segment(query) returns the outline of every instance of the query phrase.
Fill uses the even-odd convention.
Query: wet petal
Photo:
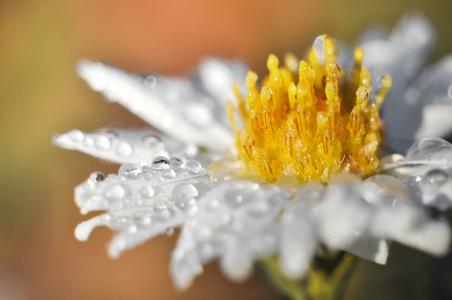
[[[280,257],[281,268],[285,273],[288,276],[295,279],[301,278],[308,270],[308,266],[315,254],[318,244],[317,230],[313,221],[308,216],[307,212],[301,211],[295,213],[287,214],[283,220],[281,232]]]
[[[229,61],[212,57],[207,59],[203,60],[199,66],[197,74],[198,79],[203,89],[218,102],[218,106],[222,113],[221,117],[225,119],[225,124],[229,124],[226,118],[226,114],[225,109],[227,101],[236,98],[233,89],[233,84],[238,84],[244,92],[246,89],[246,76],[249,69],[244,63]]]
[[[393,239],[403,244],[416,248],[434,255],[443,255],[448,252],[450,241],[450,229],[448,224],[443,220],[432,220],[421,207],[400,201],[393,204],[380,207],[373,218],[370,229],[371,233],[376,237]]]
[[[408,152],[406,157],[398,156],[394,159],[395,156],[388,157],[382,160],[381,165],[381,172],[387,174],[394,176],[406,183],[411,193],[411,197],[421,199],[418,201],[425,205],[432,206],[444,210],[452,206],[452,145],[446,141],[439,138],[429,138],[420,140],[413,145]]]
[[[275,187],[268,186],[264,187],[254,182],[225,182],[211,190],[197,202],[198,210],[194,216],[184,225],[176,248],[173,254],[171,265],[171,271],[178,287],[186,287],[195,275],[199,274],[202,270],[202,264],[208,262],[216,257],[220,257],[220,263],[225,274],[232,279],[241,280],[248,275],[256,258],[274,253],[277,245],[277,228],[274,222],[288,196]]]
[[[162,157],[158,157],[151,167],[144,166],[140,168],[136,165],[130,164],[123,165],[120,169],[118,175],[111,174],[106,178],[100,173],[93,173],[87,181],[76,188],[75,199],[83,214],[97,210],[104,210],[108,212],[78,225],[75,236],[80,240],[87,240],[91,232],[95,227],[103,225],[120,231],[111,243],[108,251],[112,257],[117,257],[124,250],[135,246],[160,233],[182,224],[188,215],[195,210],[196,199],[206,190],[210,180],[210,175],[197,161],[191,160],[185,162],[173,159],[169,161]]]
[[[189,80],[157,76],[149,76],[145,78],[127,73],[113,67],[98,63],[84,61],[79,64],[78,69],[80,76],[86,80],[94,90],[101,92],[111,101],[119,103],[144,120],[158,129],[179,140],[190,143],[194,143],[218,150],[227,150],[233,143],[232,135],[229,129],[218,121],[213,112],[215,105],[212,99],[208,100],[208,96],[201,91],[197,90]]]
[[[339,249],[351,244],[355,239],[363,234],[366,230],[374,208],[365,200],[365,193],[359,181],[354,176],[347,174],[343,174],[336,177],[335,181],[329,185],[319,205],[318,211],[316,212],[319,224],[319,235],[323,242],[331,249]],[[353,182],[347,182],[354,177],[357,181]]]
[[[351,244],[350,244],[342,248],[344,250],[351,253],[361,258],[372,261],[379,264],[384,265],[386,264],[389,253],[390,245],[390,241],[383,239],[378,238],[374,238],[370,233],[366,233],[356,238]]]
[[[449,137],[452,132],[452,118],[449,117],[452,115],[452,56],[448,56],[425,70],[407,92],[407,96],[410,102],[414,104],[420,109],[422,109],[421,124],[416,133],[415,138],[418,139],[435,136],[442,137]]]
[[[77,150],[99,158],[119,163],[134,163],[140,165],[151,165],[153,160],[156,156],[192,158],[198,156],[198,148],[193,144],[185,145],[170,138],[163,136],[155,131],[148,129],[144,130],[132,129],[125,129],[117,127],[112,127],[99,130],[93,133],[88,133],[77,130],[72,130],[68,132],[54,137],[52,142],[57,146],[68,149]]]
[[[373,92],[377,91],[381,85],[379,81],[382,76],[389,74],[392,78],[392,87],[385,100],[382,109],[382,117],[387,127],[386,135],[387,147],[394,151],[405,151],[411,145],[422,122],[422,106],[417,104],[411,93],[407,91],[414,78],[422,69],[430,54],[436,39],[436,33],[431,23],[421,15],[415,14],[407,14],[390,34],[380,30],[373,30],[364,35],[359,42],[365,53],[363,64],[369,68],[374,87]]]

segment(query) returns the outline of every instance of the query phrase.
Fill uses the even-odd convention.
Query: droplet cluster
[[[81,151],[100,158],[121,163],[134,163],[138,165],[151,165],[154,157],[159,156],[171,157],[178,156],[189,158],[196,158],[199,152],[197,147],[192,144],[184,144],[171,139],[151,130],[123,129],[119,127],[112,127],[110,128],[105,128],[93,133],[87,133],[76,129],[54,137],[53,142],[57,145],[62,147]]]
[[[81,224],[77,228],[76,233],[77,239],[86,240],[94,227],[104,225],[120,231],[110,245],[109,250],[111,256],[116,257],[124,250],[138,244],[155,235],[165,231],[169,234],[174,226],[182,224],[188,214],[192,213],[200,191],[205,190],[211,175],[195,160],[187,160],[176,157],[169,159],[163,156],[159,156],[153,159],[152,165],[140,167],[131,163],[122,165],[117,175],[110,175],[106,178],[102,173],[96,172],[89,176],[88,180],[76,188],[76,203],[81,208],[81,212],[85,214],[91,211],[104,210],[108,212]]]
[[[395,176],[406,182],[412,193],[418,201],[426,205],[435,207],[441,210],[444,210],[452,206],[452,182],[450,179],[452,176],[452,145],[443,139],[437,138],[428,138],[420,140],[412,145],[405,157],[398,155],[393,155],[383,159],[382,172]]]

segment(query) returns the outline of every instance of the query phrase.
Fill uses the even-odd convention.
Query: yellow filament
[[[269,74],[262,82],[260,92],[257,87],[257,75],[250,71],[247,77],[248,92],[244,98],[236,86],[235,90],[238,100],[238,111],[246,127],[239,131],[234,119],[234,110],[232,103],[228,103],[227,112],[237,139],[237,146],[249,176],[270,182],[274,182],[285,176],[296,177],[301,184],[315,179],[326,183],[335,173],[348,172],[364,177],[372,175],[378,166],[378,151],[383,143],[384,126],[379,116],[378,111],[391,85],[391,79],[388,75],[382,78],[382,87],[373,101],[369,102],[369,97],[372,87],[369,71],[362,63],[364,56],[363,50],[359,47],[354,51],[355,66],[350,73],[350,79],[342,78],[342,71],[336,62],[338,54],[337,47],[333,39],[327,36],[319,36],[308,54],[309,63],[302,60],[298,63],[295,55],[289,54],[285,56],[285,66],[280,67],[278,58],[272,54],[268,57],[267,64]],[[298,82],[293,81],[296,75],[296,66],[298,66]],[[347,103],[342,103],[344,96]]]

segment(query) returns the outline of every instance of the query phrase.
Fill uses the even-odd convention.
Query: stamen
[[[353,173],[364,178],[372,174],[378,166],[378,152],[382,145],[384,126],[380,119],[378,111],[391,85],[391,79],[388,75],[381,79],[382,86],[373,101],[369,104],[369,97],[372,86],[369,71],[362,63],[364,56],[363,50],[358,47],[354,53],[355,65],[350,74],[350,79],[342,78],[342,72],[337,63],[338,49],[333,39],[325,35],[317,38],[312,49],[308,53],[308,62],[302,61],[298,64],[296,57],[291,54],[285,55],[285,67],[280,67],[278,58],[272,54],[268,57],[267,64],[269,75],[263,80],[261,91],[257,87],[257,75],[253,72],[249,72],[247,78],[248,92],[244,99],[235,86],[235,90],[238,100],[238,109],[246,127],[239,131],[235,122],[232,103],[228,103],[227,112],[232,127],[237,136],[237,146],[249,176],[268,181],[272,183],[285,176],[295,176],[301,184],[313,180],[328,182],[334,174],[345,172]],[[298,83],[293,80],[297,64],[298,66]]]

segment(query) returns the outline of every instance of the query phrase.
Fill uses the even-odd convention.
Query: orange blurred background
[[[185,1],[65,0],[0,1],[0,108],[1,119],[0,168],[1,195],[0,208],[0,299],[279,299],[257,275],[243,284],[232,283],[223,277],[215,263],[209,265],[188,291],[180,292],[174,289],[168,270],[171,253],[178,234],[171,237],[160,236],[114,260],[107,257],[106,246],[113,233],[106,229],[95,230],[87,244],[76,241],[73,233],[76,225],[91,216],[81,216],[73,201],[73,188],[87,178],[91,172],[98,170],[106,174],[116,172],[119,167],[85,155],[52,147],[50,140],[51,136],[74,128],[89,131],[115,123],[128,127],[132,126],[145,127],[144,123],[117,105],[107,105],[101,96],[91,91],[75,74],[75,64],[82,58],[105,61],[127,70],[136,72],[147,71],[181,75],[189,73],[205,55],[242,59],[262,75],[268,53],[274,53],[281,56],[288,50],[301,56],[317,34],[327,33],[351,43],[367,25],[380,21],[392,26],[403,13],[415,9],[429,16],[439,29],[439,43],[433,59],[452,51],[452,37],[450,15],[451,1],[365,1],[356,2],[349,0],[303,1]],[[347,292],[346,299],[433,299],[440,289],[450,289],[452,275],[443,270],[451,269],[451,259],[433,259],[417,251],[394,245],[386,268],[366,262],[360,264]]]

